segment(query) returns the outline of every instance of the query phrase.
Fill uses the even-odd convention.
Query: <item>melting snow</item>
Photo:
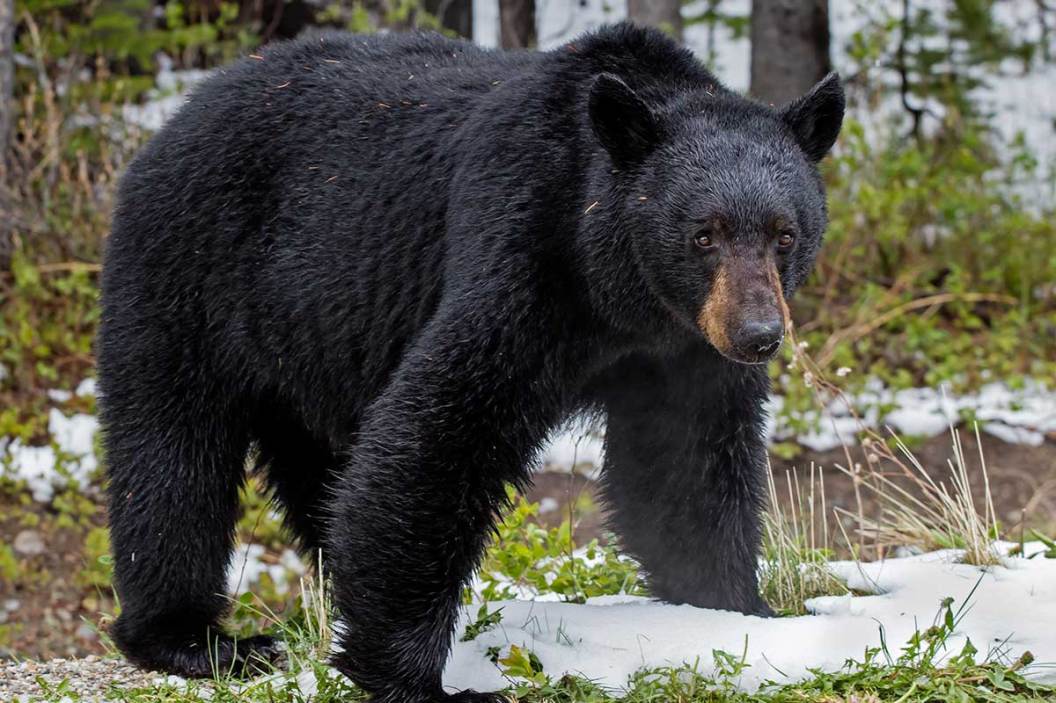
[[[0,439],[0,473],[16,481],[24,481],[34,500],[47,503],[53,498],[56,488],[71,483],[76,486],[85,486],[98,466],[94,452],[94,438],[98,428],[98,422],[94,416],[81,413],[68,417],[54,407],[49,412],[48,430],[53,445],[45,446],[27,446],[19,439]]]
[[[239,544],[229,564],[227,573],[228,593],[239,595],[251,590],[254,584],[258,583],[263,575],[267,574],[273,583],[277,592],[281,594],[288,592],[291,576],[298,577],[305,573],[304,564],[296,552],[291,549],[284,550],[276,563],[264,559],[266,552],[264,546],[257,544]]]
[[[96,385],[96,380],[93,378],[86,378],[80,382],[74,391],[74,394],[79,397],[97,396]]]
[[[543,466],[550,468],[569,471],[578,469],[596,479],[603,463],[604,441],[603,423],[592,421],[584,417],[578,417],[553,434],[541,456]]]
[[[1002,383],[988,383],[978,391],[953,398],[941,390],[921,388],[892,391],[875,382],[867,383],[864,391],[848,397],[863,426],[874,429],[889,427],[899,435],[931,437],[942,433],[965,417],[973,417],[979,421],[980,429],[1007,442],[1037,446],[1043,442],[1046,434],[1056,432],[1056,393],[1036,381],[1028,380],[1021,389],[1013,389]],[[841,446],[842,441],[854,444],[860,421],[854,418],[845,401],[838,399],[831,402],[823,413],[816,411],[798,417],[818,427],[813,432],[796,437],[787,425],[771,422],[771,437],[776,440],[795,439],[801,444],[815,451],[824,451]],[[782,407],[782,398],[771,398],[770,409],[771,417],[777,417]],[[882,408],[892,409],[881,415]]]
[[[995,647],[1013,658],[1028,648],[1042,664],[1056,661],[1056,559],[1006,558],[1002,567],[986,569],[955,563],[957,552],[945,551],[867,564],[836,562],[831,567],[853,587],[877,595],[818,598],[807,603],[813,615],[769,620],[727,612],[668,605],[632,596],[596,598],[583,605],[556,602],[551,595],[519,594],[524,600],[489,604],[490,609],[503,608],[503,623],[470,642],[457,642],[444,679],[452,687],[501,688],[508,683],[485,655],[488,647],[526,646],[536,653],[551,676],[574,672],[619,688],[639,668],[698,662],[703,674],[711,670],[713,649],[740,654],[747,644],[748,669],[739,685],[750,690],[769,678],[779,681],[806,677],[808,668],[838,669],[848,657],[861,657],[866,647],[879,646],[881,626],[888,644],[897,649],[915,629],[930,626],[942,599],[950,595],[960,603],[979,585],[950,648],[956,652],[968,637],[984,653]],[[947,422],[969,411],[985,423],[984,427],[1007,440],[1035,443],[1056,430],[1056,393],[1032,382],[1018,390],[992,383],[975,393],[954,400],[927,389],[891,392],[874,383],[853,399],[865,420],[877,426],[884,422],[909,435],[943,431]],[[53,407],[48,415],[49,446],[33,447],[16,440],[0,439],[0,455],[5,475],[25,482],[35,501],[48,501],[66,481],[85,486],[97,466],[93,448],[98,421],[83,412],[70,416]],[[304,567],[292,549],[270,563],[261,545],[241,545],[228,569],[231,592],[243,593],[267,573],[281,592]],[[552,466],[601,465],[603,441],[600,429],[582,419],[557,434],[543,456]],[[829,420],[849,441],[854,436],[850,413],[834,404]],[[73,393],[81,397],[95,393],[94,382],[85,380]],[[459,632],[476,613],[476,604],[463,611]],[[1056,680],[1056,669],[1042,669],[1037,674]],[[1031,544],[1028,555],[1043,547]],[[774,427],[777,437],[788,430]],[[880,408],[894,408],[881,417]],[[825,430],[813,439],[825,439]]]
[[[491,646],[507,651],[511,643],[535,651],[549,676],[556,678],[566,673],[581,675],[613,688],[621,688],[638,669],[697,663],[702,674],[713,673],[713,649],[739,655],[746,650],[747,670],[738,685],[752,691],[765,680],[786,681],[808,678],[810,667],[837,671],[849,657],[861,659],[866,648],[880,646],[882,633],[894,657],[913,632],[931,626],[944,598],[955,598],[955,612],[976,588],[947,651],[958,653],[968,637],[984,656],[991,649],[1013,659],[1028,649],[1042,665],[1056,662],[1056,559],[1005,558],[1003,566],[986,569],[955,563],[958,551],[944,551],[873,563],[835,562],[831,567],[851,586],[877,595],[815,598],[808,602],[811,616],[766,619],[729,612],[668,605],[640,597],[622,596],[590,599],[586,605],[533,601],[511,601],[488,604],[491,611],[503,608],[501,624],[470,642],[455,642],[453,656],[445,672],[445,685],[458,688],[497,689],[509,684],[486,654]],[[477,603],[463,610],[457,633],[476,617]],[[1056,681],[1056,669],[1043,667],[1033,671],[1039,678]],[[1043,551],[1041,544],[1029,543],[1027,555]]]
[[[847,396],[857,419],[844,400],[834,400],[824,410],[795,415],[792,419],[815,428],[806,433],[796,433],[790,426],[789,419],[782,416],[783,398],[773,395],[768,404],[769,421],[767,433],[772,441],[793,440],[814,451],[825,451],[856,443],[858,433],[863,427],[879,431],[889,427],[901,436],[933,437],[947,431],[951,424],[958,425],[965,416],[977,418],[981,430],[1009,443],[1038,446],[1044,442],[1046,435],[1056,433],[1056,390],[1047,389],[1040,382],[1029,380],[1018,390],[1001,383],[988,383],[977,392],[951,398],[941,390],[921,388],[892,391],[876,381],[870,381],[862,392]],[[596,477],[603,460],[604,428],[602,422],[592,424],[579,418],[554,436],[542,455],[543,465],[552,470],[568,471],[574,468]]]

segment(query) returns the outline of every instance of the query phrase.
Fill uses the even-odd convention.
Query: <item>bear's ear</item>
[[[588,107],[593,132],[608,152],[617,166],[633,165],[642,161],[661,139],[661,125],[649,106],[620,78],[608,73],[602,73],[595,79],[590,91]]]
[[[834,72],[829,74],[812,88],[806,95],[796,99],[780,110],[780,117],[791,129],[803,151],[812,162],[818,162],[828,153],[837,138],[842,124],[845,108],[845,96],[838,74]]]

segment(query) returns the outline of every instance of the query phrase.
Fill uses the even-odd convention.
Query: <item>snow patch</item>
[[[0,473],[13,480],[25,482],[34,500],[40,502],[50,502],[57,488],[69,485],[84,487],[97,467],[97,462],[94,452],[94,439],[99,426],[95,416],[80,413],[67,417],[55,407],[49,411],[48,431],[53,444],[46,446],[27,446],[19,439],[0,439]]]
[[[49,389],[46,393],[49,399],[57,403],[64,403],[68,401],[73,397],[73,393],[71,391],[60,389]]]
[[[584,417],[578,417],[553,434],[541,455],[542,463],[545,469],[555,471],[579,471],[592,478],[597,478],[603,463],[604,448],[603,429],[601,424]]]
[[[95,397],[97,394],[96,379],[92,378],[86,378],[80,382],[74,391],[74,394],[79,397]]]
[[[522,600],[488,604],[491,611],[503,608],[502,624],[469,642],[456,642],[443,679],[448,687],[487,690],[505,687],[509,683],[487,656],[488,647],[499,647],[505,654],[512,643],[530,649],[539,657],[547,674],[556,679],[565,673],[585,676],[611,688],[623,688],[631,674],[644,667],[676,666],[697,661],[701,674],[713,673],[713,649],[740,655],[747,643],[747,670],[738,685],[752,691],[767,679],[781,682],[808,678],[810,669],[838,670],[848,658],[861,658],[866,647],[879,647],[881,627],[888,645],[897,650],[917,630],[931,625],[945,596],[955,598],[955,611],[976,588],[965,616],[949,644],[948,651],[958,652],[968,637],[984,656],[991,648],[999,648],[1012,658],[1029,649],[1040,663],[1056,661],[1056,560],[1007,558],[1001,567],[982,568],[956,563],[959,552],[945,551],[874,563],[834,562],[831,569],[852,586],[878,595],[815,598],[808,602],[809,616],[767,619],[730,612],[669,605],[638,597],[596,598],[583,605]],[[456,633],[474,619],[479,603],[464,608]],[[1041,667],[1034,673],[1039,679],[1056,680],[1056,670]],[[1043,546],[1032,543],[1025,553],[1034,554]]]
[[[1014,389],[1003,383],[989,383],[975,392],[953,398],[942,389],[920,388],[892,391],[875,382],[867,383],[865,390],[831,402],[823,411],[814,410],[787,418],[780,416],[783,404],[781,398],[772,398],[768,408],[772,417],[769,429],[771,439],[777,441],[794,440],[818,452],[838,448],[844,442],[854,446],[861,427],[879,431],[890,428],[900,436],[932,437],[946,432],[951,425],[956,426],[965,418],[973,418],[979,422],[980,429],[1010,443],[1038,446],[1044,441],[1045,435],[1056,432],[1056,392],[1033,380],[1028,380],[1022,388]],[[805,435],[797,435],[790,425],[804,422],[816,429]],[[859,419],[855,419],[848,406],[849,401]]]
[[[259,544],[239,544],[228,566],[227,576],[228,592],[237,595],[251,591],[254,585],[258,584],[264,575],[269,576],[279,594],[287,593],[291,584],[291,578],[298,578],[305,573],[304,565],[297,553],[290,549],[284,550],[277,560],[267,558],[265,547]]]
[[[560,505],[557,500],[549,496],[544,496],[539,503],[539,514],[543,515],[555,512],[559,509]]]
[[[942,389],[918,388],[893,391],[872,378],[861,392],[833,401],[822,411],[784,414],[784,398],[772,395],[766,406],[768,418],[765,433],[771,442],[793,441],[813,451],[822,452],[857,444],[859,432],[864,428],[879,431],[890,428],[901,436],[932,437],[947,432],[951,425],[958,426],[965,417],[976,418],[981,430],[1009,443],[1038,446],[1044,442],[1046,435],[1056,433],[1056,390],[1048,389],[1038,381],[1029,380],[1018,390],[996,381],[955,399]],[[580,471],[595,479],[603,467],[604,421],[592,422],[580,418],[554,435],[542,455],[543,469],[554,471]],[[814,428],[806,432],[797,432],[793,427],[804,425]]]
[[[889,426],[902,436],[934,436],[946,431],[950,423],[956,424],[964,417],[976,417],[982,430],[1009,443],[1040,446],[1048,435],[1056,434],[1056,392],[1031,379],[1017,390],[1003,383],[989,383],[976,392],[953,399],[939,390],[925,388],[891,391],[873,379],[865,384],[864,391],[847,396],[863,426],[879,431]],[[94,416],[80,413],[68,417],[55,407],[49,411],[48,431],[51,444],[44,446],[26,446],[20,439],[0,438],[0,474],[16,481],[25,481],[35,501],[50,502],[56,489],[71,484],[83,488],[97,467],[93,446],[99,423]],[[814,451],[824,451],[856,443],[860,425],[843,400],[836,399],[822,412],[814,411],[785,418],[783,398],[774,395],[767,404],[768,421],[766,432],[772,442],[793,440]],[[577,417],[555,432],[539,455],[543,470],[567,472],[577,471],[595,480],[600,476],[604,457],[604,422],[596,418]],[[73,392],[53,389],[47,393],[52,402],[60,405],[76,397],[96,396],[96,379],[88,378],[77,385]],[[792,426],[803,423],[815,429],[797,433]]]

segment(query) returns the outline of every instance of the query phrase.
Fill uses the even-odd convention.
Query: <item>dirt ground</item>
[[[90,558],[85,551],[85,535],[89,527],[83,523],[72,525],[58,519],[54,512],[35,503],[24,506],[13,505],[9,497],[0,496],[0,532],[3,544],[17,547],[16,538],[25,542],[27,533],[39,540],[40,554],[14,551],[17,561],[17,576],[0,575],[0,658],[43,659],[99,654],[104,651],[98,630],[100,614],[113,612],[113,599],[108,589],[95,588],[88,577]],[[103,526],[104,518],[101,512],[89,518],[90,526]],[[35,524],[27,526],[26,515],[35,518]]]
[[[1048,535],[1056,534],[1056,437],[1050,437],[1039,447],[1010,444],[984,433],[980,435],[995,511],[1005,539],[1018,539],[1021,532],[1037,529]],[[582,502],[582,493],[598,500],[599,511],[580,515],[576,532],[577,542],[605,536],[603,508],[596,485],[580,476],[545,472],[538,475],[528,498],[534,502],[550,498],[557,501],[557,506],[540,516],[540,522],[553,526],[569,516],[569,503]],[[787,492],[786,473],[795,471],[805,486],[812,465],[823,469],[826,498],[830,510],[839,508],[856,514],[858,507],[853,481],[835,467],[848,465],[845,451],[841,448],[824,452],[805,451],[790,461],[771,455],[771,462],[779,497],[784,498]],[[942,434],[911,447],[912,453],[937,481],[949,476],[948,462],[953,454],[950,434]],[[960,436],[974,495],[981,509],[985,488],[979,458],[979,446],[973,433],[961,429]],[[878,500],[866,491],[860,491],[865,515],[875,515],[878,511]],[[861,450],[852,450],[852,461],[864,462]],[[844,525],[849,534],[854,521],[845,521]],[[886,466],[884,470],[893,475],[896,467]]]
[[[15,556],[16,578],[10,578],[12,565],[0,563],[0,658],[43,659],[104,653],[105,647],[97,625],[106,613],[113,613],[114,601],[108,588],[98,586],[99,555],[85,548],[85,534],[105,523],[101,509],[79,517],[71,523],[67,515],[53,506],[46,508],[0,492],[0,545],[13,546],[21,534],[19,546],[35,553],[10,550]],[[1013,446],[984,433],[982,439],[996,512],[1005,536],[1016,540],[1021,531],[1034,527],[1050,535],[1056,534],[1056,438],[1050,438],[1040,447]],[[575,539],[579,545],[595,537],[605,540],[604,511],[596,484],[582,475],[544,471],[539,473],[527,498],[541,503],[540,522],[553,527],[572,514],[576,521]],[[834,467],[847,462],[842,450],[819,453],[804,452],[793,460],[771,459],[780,491],[786,472],[795,468],[803,477],[812,465],[824,467],[826,495],[829,507],[857,511],[853,482]],[[950,456],[950,438],[944,435],[929,440],[912,449],[919,460],[939,477],[947,476],[946,462]],[[978,499],[984,495],[975,437],[962,431],[963,444]],[[865,513],[875,513],[876,503],[865,493]]]
[[[996,516],[1006,539],[1018,539],[1021,530],[1038,529],[1051,536],[1056,525],[1056,439],[1051,438],[1038,447],[1010,444],[983,432],[980,436]],[[846,456],[842,448],[822,453],[807,453],[791,461],[772,459],[776,477],[794,469],[802,475],[812,464],[825,468],[826,499],[831,508],[840,508],[853,512],[857,510],[853,481],[837,469],[836,465],[847,466]],[[948,432],[911,447],[911,452],[936,480],[946,480],[950,472],[948,462],[952,456],[952,441]],[[959,434],[976,504],[981,508],[985,489],[979,449],[974,433],[961,429]],[[875,497],[865,492],[863,496],[864,510],[867,515],[878,512]],[[894,467],[886,466],[885,471],[894,472]],[[862,461],[860,454],[852,459]]]

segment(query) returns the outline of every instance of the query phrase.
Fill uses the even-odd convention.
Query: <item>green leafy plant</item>
[[[498,663],[503,674],[509,678],[523,680],[525,684],[515,684],[515,692],[521,687],[542,686],[549,684],[549,678],[544,672],[542,664],[535,653],[515,645],[511,645],[507,655],[498,659]]]
[[[86,587],[94,589],[109,589],[112,583],[113,565],[110,549],[109,533],[107,529],[102,527],[97,527],[89,530],[85,538],[84,553],[84,566],[78,576],[79,581]]]
[[[466,625],[464,632],[459,641],[472,641],[481,634],[494,628],[502,621],[502,608],[489,612],[487,603],[483,603],[478,610],[475,619]]]
[[[6,582],[13,583],[17,580],[20,571],[19,564],[12,547],[7,544],[0,544],[0,575]]]
[[[617,553],[614,547],[600,544],[596,538],[578,551],[573,544],[571,523],[567,519],[559,527],[546,529],[531,520],[538,512],[538,506],[517,496],[510,511],[498,527],[496,537],[486,556],[480,574],[480,598],[485,601],[503,600],[515,597],[519,588],[534,593],[556,593],[568,602],[582,602],[593,596],[644,593],[635,564]]]

